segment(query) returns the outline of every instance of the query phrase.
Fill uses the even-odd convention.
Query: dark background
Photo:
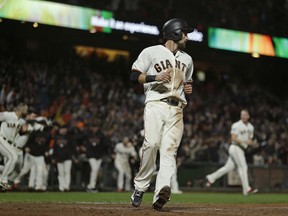
[[[184,17],[193,27],[205,32],[209,26],[215,27],[219,27],[283,37],[287,37],[287,1],[283,0],[273,1],[247,1],[241,0],[236,2],[224,0],[212,1],[207,0],[201,1],[190,1],[186,0],[172,1],[149,1],[139,0],[137,9],[133,10],[127,8],[124,1],[118,1],[120,2],[117,8],[111,6],[113,1],[63,0],[57,2],[113,11],[116,19],[137,22],[143,21],[146,23],[157,25],[161,29],[164,22],[173,17]],[[32,23],[22,23],[18,21],[3,19],[0,25],[0,48],[3,55],[28,56],[32,58],[41,58],[47,61],[54,61],[59,58],[65,59],[74,52],[73,45],[86,45],[97,47],[125,50],[130,51],[130,63],[132,63],[142,49],[148,46],[161,43],[160,37],[144,36],[140,34],[128,35],[128,40],[123,40],[122,36],[127,33],[115,31],[111,34],[100,33],[92,34],[87,31],[43,25],[39,24],[39,28],[33,28]],[[235,79],[245,83],[256,83],[278,96],[287,100],[288,84],[288,59],[263,56],[259,58],[254,58],[249,54],[219,50],[208,48],[206,40],[201,44],[190,41],[186,50],[193,58],[195,65],[195,72],[199,70],[205,70],[207,79],[206,82],[214,81]],[[122,78],[128,82],[130,72],[128,66],[126,70],[122,71]]]

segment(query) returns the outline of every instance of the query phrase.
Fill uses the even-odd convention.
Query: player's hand
[[[252,145],[253,144],[253,140],[251,139],[250,138],[247,142],[248,145]]]
[[[170,72],[171,74],[172,69],[171,68],[158,74],[155,79],[157,81],[163,81],[161,82],[166,83],[170,82],[171,78]]]
[[[192,80],[188,80],[188,81],[184,83],[184,93],[187,94],[192,94],[192,89],[193,91],[192,85],[193,81]]]

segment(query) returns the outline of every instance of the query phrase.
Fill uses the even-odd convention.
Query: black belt
[[[243,146],[236,144],[231,144],[237,146],[244,151],[246,151],[246,150]]]
[[[177,106],[181,108],[183,108],[183,104],[184,105],[182,102],[172,98],[164,98],[159,101],[161,101],[166,103],[172,106]]]

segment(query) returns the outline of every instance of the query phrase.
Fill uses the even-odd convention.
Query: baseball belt
[[[184,104],[182,102],[172,98],[164,98],[159,101],[161,101],[166,103],[172,106],[177,106],[181,108],[183,108]]]
[[[237,146],[244,151],[246,151],[246,150],[243,146],[236,144],[231,144]]]

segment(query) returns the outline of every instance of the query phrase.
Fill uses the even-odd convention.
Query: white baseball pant
[[[129,162],[123,161],[121,161],[115,160],[114,164],[116,169],[117,169],[118,173],[117,182],[117,188],[119,189],[123,189],[123,185],[126,192],[131,190],[131,182],[132,178],[131,169]],[[124,183],[125,181],[125,185]]]
[[[62,162],[57,162],[58,176],[59,190],[63,192],[64,191],[68,191],[70,190],[71,176],[72,160],[66,160]]]
[[[93,189],[95,188],[97,183],[98,173],[99,173],[102,161],[102,159],[90,158],[88,159],[90,166],[90,175],[89,184],[87,186],[88,189]]]
[[[231,171],[236,167],[240,178],[241,180],[243,192],[244,195],[247,195],[248,190],[252,189],[249,185],[248,176],[248,168],[245,156],[245,153],[239,146],[235,145],[230,145],[228,152],[229,152],[229,157],[225,165],[217,170],[215,172],[208,175],[206,177],[209,181],[209,182],[213,183],[218,179],[224,175]]]
[[[156,201],[158,193],[163,187],[171,184],[171,179],[175,172],[176,166],[176,155],[183,133],[183,110],[178,107],[169,105],[164,102],[156,101],[146,103],[144,111],[144,122],[145,137],[143,145],[141,165],[139,171],[134,180],[135,189],[142,191],[147,191],[155,168],[155,164],[157,156],[157,152],[159,149],[160,157],[160,167],[157,176],[154,194],[153,203]]]
[[[4,167],[4,168],[0,177],[0,182],[7,183],[8,183],[8,175],[12,172],[15,167],[18,157],[18,155],[15,149],[15,147],[8,143],[8,141],[1,136],[0,137],[0,154],[4,157],[6,161]]]

